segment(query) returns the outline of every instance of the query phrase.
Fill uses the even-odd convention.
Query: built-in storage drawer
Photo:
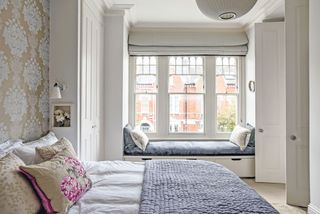
[[[138,162],[148,160],[159,160],[170,159],[191,160],[202,160],[215,162],[220,164],[232,171],[240,177],[255,177],[255,160],[254,156],[124,156],[124,160]]]
[[[250,158],[234,157],[230,157],[226,158],[217,158],[213,161],[220,164],[232,171],[240,177],[255,177],[255,161],[254,157]]]

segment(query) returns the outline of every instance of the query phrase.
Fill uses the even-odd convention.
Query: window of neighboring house
[[[182,57],[178,56],[179,57],[170,57],[169,62],[169,83],[168,87],[170,112],[169,113],[169,132],[192,133],[203,133],[204,129],[204,63],[203,57],[192,57],[186,56]]]
[[[152,56],[147,56],[143,57],[137,57],[135,61],[135,88],[134,93],[135,93],[134,97],[135,105],[135,125],[140,127],[142,131],[151,133],[156,131],[157,117],[156,113],[157,105],[157,95],[158,91],[157,80],[157,68],[158,70],[157,62],[157,58]]]
[[[216,57],[216,72],[215,79],[216,85],[215,89],[216,105],[216,111],[217,115],[216,122],[216,131],[219,133],[228,133],[232,131],[238,121],[239,91],[239,69],[238,58],[234,57]]]

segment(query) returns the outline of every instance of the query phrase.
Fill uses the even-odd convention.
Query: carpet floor
[[[243,179],[247,184],[253,188],[266,200],[276,209],[281,213],[279,214],[306,214],[306,208],[297,207],[295,206],[291,206],[286,204],[286,194],[285,185],[283,184],[260,183],[256,183],[254,179]]]

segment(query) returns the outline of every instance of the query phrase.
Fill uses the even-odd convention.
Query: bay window
[[[244,116],[241,111],[244,102],[241,100],[243,91],[241,86],[243,80],[242,63],[243,57],[233,56],[137,56],[135,57],[130,57],[130,95],[130,111],[129,120],[152,138],[156,138],[169,139],[173,138],[202,139],[227,138],[237,123],[241,123]]]

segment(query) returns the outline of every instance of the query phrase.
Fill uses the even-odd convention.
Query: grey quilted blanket
[[[146,162],[145,173],[140,205],[140,214],[215,214],[274,214],[278,213],[275,209],[246,184],[233,173],[222,166],[211,162],[201,161],[161,160],[163,161],[152,160]]]

